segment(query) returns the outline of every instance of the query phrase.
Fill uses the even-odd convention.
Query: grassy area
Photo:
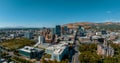
[[[80,45],[79,50],[81,54],[79,55],[79,59],[80,63],[102,63],[101,60],[101,56],[97,55],[97,51],[96,53],[97,49],[97,44],[81,44],[81,47]]]
[[[5,57],[9,54],[6,52],[2,52],[1,55],[1,57]]]
[[[46,54],[42,57],[47,58],[51,58],[51,55],[50,54]]]
[[[30,46],[34,44],[35,44],[35,42],[25,38],[21,38],[19,39],[14,39],[8,40],[4,42],[0,43],[0,46],[6,49],[7,50],[11,51],[14,50],[18,49],[27,45]]]

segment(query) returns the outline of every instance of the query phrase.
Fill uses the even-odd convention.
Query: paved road
[[[40,61],[35,62],[38,63],[40,63]]]
[[[75,49],[76,53],[74,55],[72,59],[72,63],[80,63],[78,58],[80,53],[78,49],[79,45],[79,43],[80,42],[76,41]]]
[[[72,61],[73,59],[72,63],[80,63],[78,58],[79,56],[78,52],[77,54],[76,52],[75,55],[74,54]]]

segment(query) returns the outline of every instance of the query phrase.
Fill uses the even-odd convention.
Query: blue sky
[[[90,22],[102,22],[113,21],[120,22],[120,0],[0,0],[0,27],[12,27],[16,26],[33,27],[44,27],[42,26],[49,27],[54,27],[55,25],[62,24],[78,22],[85,22],[83,21]]]

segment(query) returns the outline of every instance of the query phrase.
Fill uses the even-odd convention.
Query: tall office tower
[[[64,30],[67,31],[68,31],[68,27],[66,26],[64,26]]]
[[[66,26],[64,26],[62,30],[63,35],[64,34],[67,34],[68,30],[68,27]]]
[[[61,36],[61,26],[60,25],[56,25],[55,32],[58,36]]]
[[[80,32],[84,32],[84,27],[80,26],[78,28],[79,33]]]
[[[78,27],[78,31],[77,35],[81,36],[85,36],[85,32],[84,27],[80,26]]]
[[[55,28],[51,28],[51,32],[53,36],[55,33]]]
[[[38,39],[38,43],[41,44],[45,41],[44,36],[39,36]]]
[[[26,32],[24,35],[25,38],[32,39],[32,33],[30,32]]]

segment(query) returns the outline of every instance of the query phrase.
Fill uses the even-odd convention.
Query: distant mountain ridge
[[[117,27],[115,28],[120,28],[120,22],[107,22],[99,23],[87,22],[77,22],[75,23],[71,23],[65,24],[62,26],[67,26],[69,28],[74,28],[76,26],[82,26],[88,29],[90,28],[99,27],[105,27],[108,28],[106,27],[110,28],[114,28],[111,26]]]

